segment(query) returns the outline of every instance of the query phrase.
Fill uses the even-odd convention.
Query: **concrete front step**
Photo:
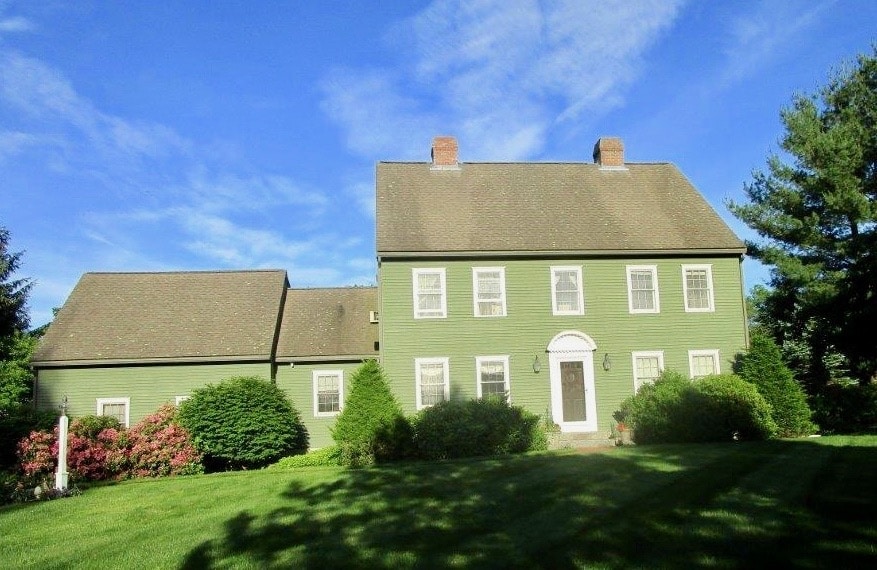
[[[600,431],[599,432],[577,433],[563,433],[557,432],[549,434],[549,449],[562,449],[581,448],[604,447],[611,447],[616,445],[616,439],[612,437],[606,432]]]

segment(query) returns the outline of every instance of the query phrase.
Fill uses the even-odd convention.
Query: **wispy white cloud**
[[[724,87],[747,77],[770,63],[779,55],[795,46],[795,39],[811,27],[819,23],[820,16],[830,9],[834,2],[799,3],[795,2],[787,3],[767,1],[761,1],[750,9],[743,11],[729,23],[725,52],[726,65],[718,82],[719,87]]]
[[[335,70],[324,83],[324,111],[345,130],[350,150],[370,158],[383,155],[409,159],[412,148],[421,149],[432,134],[457,133],[470,158],[516,159],[538,155],[553,128],[567,128],[587,115],[602,114],[622,103],[625,89],[638,75],[643,54],[674,21],[680,2],[655,0],[648,2],[606,1],[596,4],[571,0],[545,3],[534,0],[437,0],[417,15],[394,26],[388,40],[402,59],[395,69]]]
[[[23,17],[8,17],[6,18],[0,18],[0,34],[5,33],[16,33],[32,31],[35,27],[31,21]]]

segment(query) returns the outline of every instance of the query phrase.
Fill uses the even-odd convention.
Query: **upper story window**
[[[101,416],[108,416],[116,418],[123,427],[129,427],[130,403],[130,398],[125,397],[123,398],[97,398],[96,415]]]
[[[642,351],[642,352],[632,352],[634,379],[634,386],[635,392],[639,390],[642,385],[648,383],[653,383],[660,375],[664,368],[663,351]]]
[[[713,284],[710,265],[682,265],[683,279],[683,285],[685,308],[686,312],[709,312],[714,311]]]
[[[630,313],[660,313],[657,272],[657,266],[637,265],[635,266],[627,266],[627,276],[629,307]]]
[[[318,417],[332,416],[337,415],[341,411],[343,403],[343,371],[339,370],[333,370],[329,371],[313,371],[314,415]]]
[[[427,407],[449,400],[450,395],[449,386],[449,358],[416,358],[415,363],[416,389],[416,405],[418,410]]]
[[[554,315],[584,315],[584,310],[582,279],[582,266],[551,266],[552,297],[552,307]]]
[[[446,301],[446,276],[444,268],[432,268],[428,269],[412,269],[413,286],[414,318],[445,318],[447,314]]]
[[[476,357],[477,393],[477,398],[485,398],[493,396],[498,396],[507,399],[509,395],[510,388],[509,383],[509,360],[508,356],[486,356],[484,357]]]
[[[688,353],[689,357],[690,377],[697,378],[720,373],[719,358],[719,351],[714,348],[709,350],[690,350]]]
[[[506,316],[505,272],[503,267],[474,267],[473,272],[473,286],[474,316],[479,317]]]

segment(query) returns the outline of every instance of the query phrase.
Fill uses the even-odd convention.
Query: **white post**
[[[66,414],[67,406],[67,399],[65,395],[61,408],[62,412],[59,421],[58,460],[55,478],[55,489],[61,491],[66,491],[68,484],[67,457],[67,444],[69,421]]]

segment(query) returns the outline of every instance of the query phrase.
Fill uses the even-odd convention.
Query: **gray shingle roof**
[[[83,275],[43,338],[34,357],[34,363],[75,364],[146,361],[267,360],[271,357],[284,293],[289,284],[284,270],[145,273],[87,273]]]
[[[668,251],[678,252],[721,251],[743,253],[745,245],[674,165],[666,163],[625,164],[626,169],[608,169],[589,163],[463,163],[459,169],[432,169],[430,163],[380,162],[377,167],[377,249],[380,256],[415,254],[478,254],[482,252],[516,254],[539,252],[605,254]]]
[[[286,308],[283,316],[277,351],[277,360],[313,359],[317,357],[348,357],[352,358],[377,357],[378,325],[369,323],[369,312],[377,310],[378,296],[376,287],[351,287],[343,288],[290,289],[287,293]]]

